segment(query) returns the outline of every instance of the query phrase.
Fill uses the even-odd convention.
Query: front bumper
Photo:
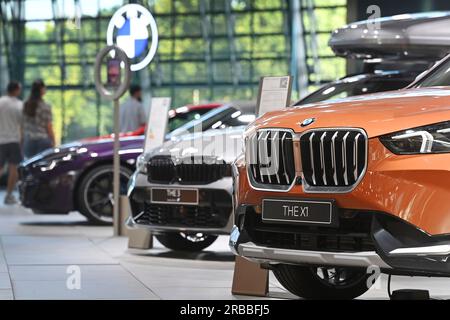
[[[257,245],[251,241],[243,243],[239,243],[240,233],[235,225],[230,238],[230,249],[236,254],[258,263],[263,264],[276,264],[280,263],[293,264],[301,264],[322,266],[326,265],[335,266],[346,266],[366,268],[372,266],[377,266],[384,270],[391,269],[376,252],[372,251],[360,252],[330,252],[286,249],[280,248],[275,248]]]
[[[21,173],[21,177],[19,185],[19,190],[21,203],[24,207],[32,209],[35,213],[56,214],[64,214],[74,210],[74,204],[73,197],[75,184],[77,176],[77,172],[69,172],[54,176],[45,177],[34,175],[28,175]]]
[[[130,179],[128,191],[132,212],[127,221],[128,228],[142,228],[150,230],[154,233],[181,232],[193,233],[198,232],[217,235],[226,235],[230,233],[233,225],[232,204],[231,195],[232,184],[231,177],[227,177],[212,183],[203,185],[155,184],[147,182],[147,176],[136,172]],[[154,204],[151,201],[151,197],[150,192],[151,188],[194,188],[199,190],[200,200],[198,205]]]
[[[328,265],[332,266],[363,267],[375,266],[387,273],[403,275],[436,276],[450,276],[450,236],[433,237],[429,235],[400,219],[388,214],[377,212],[357,212],[351,213],[347,210],[339,210],[339,228],[294,225],[263,222],[260,214],[255,213],[255,206],[238,206],[235,218],[236,224],[231,233],[229,245],[234,254],[242,256],[250,260],[268,265],[285,264],[311,265],[318,266]]]

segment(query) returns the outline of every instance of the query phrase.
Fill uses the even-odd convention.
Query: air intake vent
[[[150,159],[147,165],[148,177],[149,182],[156,183],[169,183],[174,181],[176,173],[175,169],[175,165],[170,157],[161,156],[157,156]]]
[[[209,157],[205,156],[181,158],[172,160],[171,156],[155,156],[147,163],[148,175],[148,181],[152,183],[168,184],[172,183],[189,184],[208,184],[219,180],[225,177],[231,177],[231,166],[223,160],[220,160],[215,157]]]
[[[231,177],[231,166],[223,160],[219,160],[215,157],[199,156],[201,157],[192,157],[180,159],[176,165],[176,171],[180,184],[208,184],[219,180],[227,176]]]

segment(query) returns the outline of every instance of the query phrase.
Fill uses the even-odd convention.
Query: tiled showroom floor
[[[227,250],[227,237],[222,237],[206,251],[199,254],[178,255],[163,248],[159,243],[155,242],[155,248],[148,251],[128,251],[126,238],[113,238],[111,227],[88,226],[83,217],[78,214],[46,216],[34,215],[29,211],[18,206],[7,207],[2,205],[4,193],[0,191],[0,299],[248,299],[248,297],[234,296],[230,293],[233,269],[233,256]],[[450,297],[450,279],[438,279],[395,277],[392,288],[428,288],[434,297],[443,298]],[[68,289],[68,266],[78,266],[80,270],[81,289]],[[386,299],[386,278],[382,277],[379,287],[371,290],[361,298],[370,299]],[[270,298],[295,298],[282,288],[271,275]]]

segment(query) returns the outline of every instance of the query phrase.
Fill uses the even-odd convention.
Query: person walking
[[[24,147],[24,153],[26,158],[30,158],[39,153],[47,149],[55,146],[55,139],[52,121],[52,113],[50,105],[46,103],[43,99],[46,92],[46,88],[45,83],[41,80],[35,80],[32,85],[30,95],[23,107],[23,125]]]
[[[7,86],[7,94],[0,98],[0,175],[2,172],[6,165],[8,165],[8,173],[7,192],[3,202],[8,205],[16,204],[17,201],[13,194],[13,191],[17,182],[18,178],[17,166],[22,160],[21,144],[22,107],[23,108],[22,102],[18,99],[21,93],[21,86],[19,82],[15,81],[11,81]]]
[[[130,96],[120,107],[120,129],[121,133],[135,131],[146,124],[146,113],[142,104],[142,88],[138,85],[131,85],[129,91]]]

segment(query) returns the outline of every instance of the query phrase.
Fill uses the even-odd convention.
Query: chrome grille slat
[[[348,179],[348,172],[347,153],[347,139],[350,133],[348,132],[344,135],[342,147],[343,163],[343,167],[344,171],[343,178],[344,176],[345,185],[347,185],[349,184]]]
[[[355,138],[354,143],[354,168],[355,168],[353,172],[354,177],[355,181],[357,180],[358,176],[358,145],[359,137],[361,136],[360,132]]]
[[[314,161],[313,143],[313,140],[315,133],[312,133],[309,140],[310,156],[311,161],[312,175],[312,179],[314,184],[316,184],[315,166]]]
[[[337,186],[338,184],[337,176],[336,157],[336,137],[338,136],[338,132],[337,132],[333,135],[332,139],[331,150],[331,154],[333,173],[333,180],[335,185]]]
[[[325,185],[327,185],[326,171],[325,162],[325,152],[324,143],[324,139],[326,136],[327,132],[324,132],[320,139],[320,152],[321,168],[322,172],[323,170],[322,180]]]
[[[277,130],[272,137],[271,155],[273,160],[273,164],[272,164],[275,168],[279,168],[279,155],[280,157],[279,150],[279,141],[277,140],[279,133]],[[279,170],[277,169],[275,174],[277,181],[278,184],[280,184],[280,181]]]
[[[267,176],[269,184],[273,183],[272,182],[271,177],[269,170],[268,168],[267,170],[267,165],[271,165],[269,163],[269,158],[268,145],[269,137],[271,132],[269,131],[268,130],[264,139],[263,137],[264,154],[266,157],[266,161],[268,161],[263,163],[266,165],[266,166],[263,171],[264,176]]]
[[[283,165],[283,174],[287,182],[288,184],[289,182],[289,177],[286,170],[286,163],[285,150],[284,143],[286,138],[287,132],[284,132],[284,133],[281,139],[281,154]]]
[[[265,134],[264,132],[260,134],[258,132],[258,149],[257,147],[258,153],[258,163],[263,160],[265,156],[264,151],[264,144],[262,136]],[[259,174],[263,183],[265,182],[264,179],[265,175],[264,174],[264,168],[261,164],[259,167]],[[264,162],[263,163],[264,165]]]
[[[256,176],[257,174],[257,169],[255,163],[256,165],[257,159],[257,150],[256,146],[257,144],[258,138],[257,140],[257,135],[253,135],[255,136],[250,137],[249,141],[251,141],[250,144],[250,145],[255,146],[255,148],[247,148],[247,152],[251,153],[249,158],[251,169],[252,167],[253,175]]]

